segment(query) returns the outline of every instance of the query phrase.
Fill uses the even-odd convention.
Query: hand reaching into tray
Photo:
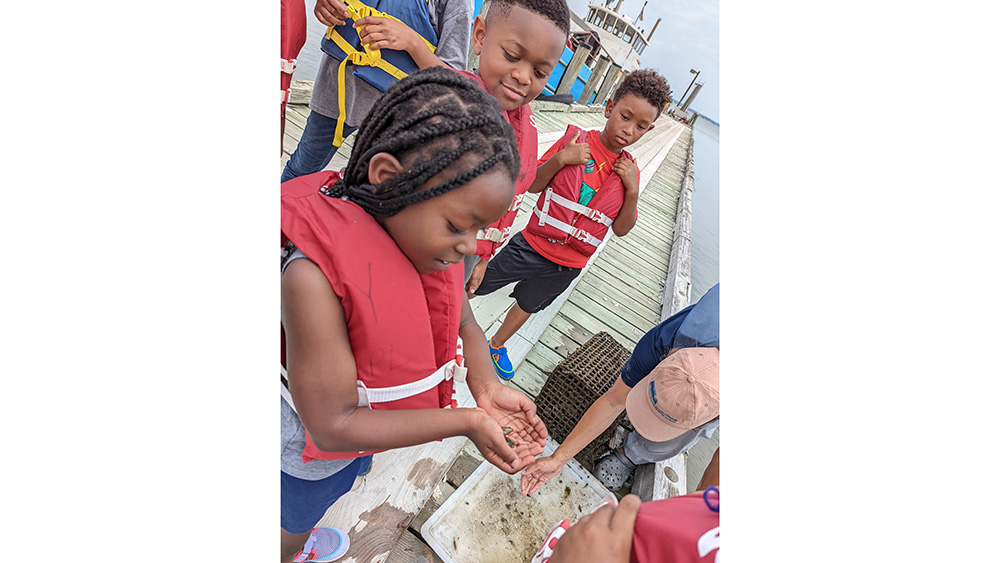
[[[558,474],[564,466],[565,462],[560,461],[553,457],[543,457],[536,460],[529,466],[525,469],[521,476],[521,491],[522,495],[529,495],[537,492],[543,484]]]

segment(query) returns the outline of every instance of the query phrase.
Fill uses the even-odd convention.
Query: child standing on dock
[[[505,117],[514,129],[522,167],[516,181],[514,199],[505,214],[477,234],[478,243],[475,255],[466,258],[465,271],[467,290],[479,285],[488,261],[510,235],[510,230],[522,200],[535,178],[537,166],[537,131],[529,104],[543,89],[547,80],[557,66],[569,33],[570,12],[565,0],[493,0],[485,17],[477,16],[473,24],[472,43],[475,54],[480,57],[476,74],[464,73],[476,79],[481,87],[497,99]]]
[[[505,343],[533,314],[547,307],[568,287],[611,231],[620,236],[627,234],[636,223],[639,188],[639,174],[633,158],[625,149],[649,131],[669,100],[670,89],[665,79],[653,70],[638,70],[627,75],[605,107],[606,125],[602,131],[584,131],[570,124],[563,137],[539,159],[536,177],[528,193],[542,192],[525,229],[515,235],[488,265],[479,287],[466,288],[476,295],[486,295],[513,282],[517,282],[511,295],[516,300],[489,344],[494,367],[501,379],[512,379],[514,372]]]
[[[318,20],[329,27],[321,45],[323,51],[310,102],[310,113],[304,131],[281,176],[281,181],[322,170],[327,166],[343,142],[356,128],[382,94],[396,79],[380,67],[370,66],[372,59],[365,51],[365,47],[374,51],[398,70],[409,72],[433,66],[445,66],[460,70],[466,67],[470,29],[473,18],[473,2],[458,0],[383,0],[367,6],[359,0],[317,0],[314,12]]]
[[[466,77],[442,68],[417,72],[390,88],[362,124],[343,178],[336,172],[320,172],[283,183],[281,200],[282,258],[282,376],[281,515],[282,561],[302,560],[331,561],[347,551],[348,537],[334,528],[313,528],[329,508],[370,465],[372,453],[462,435],[472,440],[490,463],[512,474],[542,452],[546,431],[528,397],[498,381],[490,370],[485,336],[475,321],[463,289],[462,258],[475,251],[476,232],[508,209],[519,164],[510,126],[502,119],[497,102]],[[477,408],[453,408],[453,381],[466,378]]]

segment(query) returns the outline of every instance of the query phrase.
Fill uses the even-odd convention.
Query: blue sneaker
[[[303,548],[292,561],[296,563],[313,562],[318,563],[331,562],[341,557],[347,552],[350,542],[346,534],[337,529],[326,527],[318,527],[313,529]]]
[[[508,356],[507,349],[504,345],[496,349],[492,344],[492,338],[488,342],[493,365],[496,372],[501,379],[508,380],[512,379],[514,375],[514,370]]]

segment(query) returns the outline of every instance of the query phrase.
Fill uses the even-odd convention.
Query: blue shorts
[[[319,522],[329,508],[342,496],[351,490],[357,476],[370,468],[372,456],[368,455],[356,459],[340,471],[329,477],[315,481],[300,479],[281,472],[281,528],[290,534],[300,534],[308,532]]]

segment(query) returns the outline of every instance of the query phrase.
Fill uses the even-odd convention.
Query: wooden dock
[[[535,399],[551,370],[564,358],[598,332],[606,331],[628,349],[665,317],[688,304],[690,199],[693,181],[692,158],[692,128],[663,113],[649,133],[631,150],[640,170],[639,221],[626,237],[611,236],[599,249],[574,284],[547,309],[533,316],[507,344],[517,372],[510,384]],[[483,460],[476,449],[464,436],[374,455],[372,473],[357,480],[353,489],[330,509],[319,524],[345,530],[351,538],[351,550],[340,560],[346,563],[441,561],[419,537],[420,526]],[[569,123],[588,130],[604,127],[603,109],[532,101],[539,137],[539,156],[560,137]],[[687,493],[683,455],[665,463],[641,467],[635,481],[651,488],[653,498]],[[293,99],[287,108],[282,166],[297,143],[308,116],[308,82],[293,83]],[[505,287],[488,296],[472,299],[473,312],[488,336],[495,332],[513,301]],[[524,228],[538,195],[526,195],[513,230]],[[327,168],[344,168],[354,140],[351,135]],[[458,393],[462,407],[474,404],[464,385]]]

